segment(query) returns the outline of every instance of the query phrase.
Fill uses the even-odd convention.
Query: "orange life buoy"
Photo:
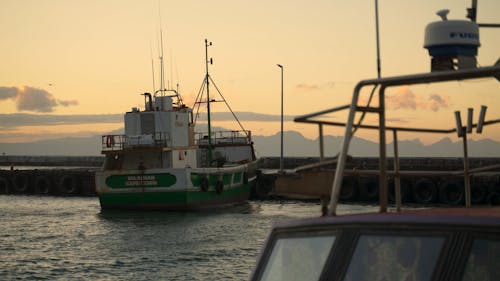
[[[106,146],[109,148],[113,146],[114,146],[114,136],[110,135],[108,135],[106,139]]]

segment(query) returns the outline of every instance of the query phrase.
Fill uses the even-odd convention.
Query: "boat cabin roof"
[[[363,223],[364,224],[390,224],[397,223],[420,224],[435,224],[458,225],[479,225],[484,224],[488,226],[495,226],[500,228],[500,206],[483,206],[471,208],[435,208],[407,209],[400,212],[374,213],[369,213],[347,214],[339,216],[328,216],[295,220],[278,223],[274,226],[276,228],[305,226],[322,224],[329,225],[339,225]]]
[[[379,281],[402,280],[496,280],[500,270],[500,207],[483,207],[481,208],[441,208],[409,210],[398,213],[365,213],[294,220],[275,224],[266,242],[251,280],[362,280]]]

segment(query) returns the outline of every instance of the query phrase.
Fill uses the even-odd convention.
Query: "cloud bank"
[[[91,124],[108,123],[123,123],[123,114],[97,114],[75,115],[63,115],[41,114],[35,114],[17,113],[15,114],[0,114],[0,128],[8,128],[10,129],[25,126],[42,126],[65,125]],[[236,116],[242,121],[276,122],[280,122],[280,115],[265,114],[249,112],[235,112]],[[232,114],[228,112],[212,112],[212,118],[217,121],[231,121],[235,119]],[[295,116],[285,115],[284,118],[285,121],[292,121]],[[206,114],[200,112],[199,120],[203,120],[206,119]]]
[[[123,123],[123,114],[106,114],[84,115],[62,115],[40,114],[26,114],[18,113],[16,114],[0,114],[0,128],[13,128],[25,126],[42,126],[65,125],[91,124],[106,123]]]
[[[62,106],[64,107],[78,105],[78,101],[74,100],[60,100],[56,99],[53,95],[45,90],[37,88],[26,86],[20,87],[0,87],[0,101],[2,100],[11,99],[15,101],[17,109],[20,111],[24,111],[41,112],[45,113],[49,112],[53,112],[57,106]]]

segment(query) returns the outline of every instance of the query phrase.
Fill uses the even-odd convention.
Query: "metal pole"
[[[347,122],[345,128],[345,134],[341,146],[337,160],[337,163],[335,171],[334,180],[332,184],[332,188],[329,205],[328,206],[328,215],[336,215],[336,209],[338,202],[343,178],[343,174],[348,151],[349,147],[349,143],[351,139],[356,109],[359,97],[359,92],[363,86],[359,82],[355,87],[353,94],[351,103]]]
[[[279,64],[276,65],[281,69],[281,126],[280,145],[280,173],[283,173],[284,171],[284,155],[283,151],[284,146],[283,141],[283,98],[283,66]]]
[[[206,75],[205,79],[206,79],[207,107],[207,112],[208,132],[208,166],[210,166],[212,161],[212,146],[211,127],[211,115],[210,104],[209,87],[209,83],[208,62],[209,64],[208,57],[208,48],[211,44],[211,41],[209,45],[207,38],[206,40],[205,38],[206,68]]]
[[[380,78],[381,76],[381,68],[380,53],[379,34],[379,24],[378,5],[378,0],[375,0],[375,8],[376,26],[376,40],[377,58],[377,77]]]
[[[462,130],[463,145],[464,153],[464,178],[465,198],[465,203],[467,208],[471,208],[471,191],[470,187],[469,166],[468,156],[467,141],[467,134],[465,131],[465,127],[463,127]]]
[[[320,157],[320,161],[321,163],[324,159],[324,147],[323,130],[323,124],[319,124],[319,145]]]
[[[398,143],[397,134],[397,130],[393,130],[394,153],[394,162],[393,160],[394,168],[394,177],[395,197],[397,213],[401,211],[402,200],[401,195],[401,183],[399,171],[400,166],[399,163]]]
[[[387,212],[388,199],[387,194],[387,178],[386,155],[386,139],[385,132],[386,134],[385,113],[385,101],[384,97],[385,87],[381,87],[379,94],[379,142],[379,149],[380,153],[379,166],[380,171],[379,178],[379,196],[380,212],[383,213]]]

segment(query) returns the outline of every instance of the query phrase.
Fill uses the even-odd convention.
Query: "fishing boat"
[[[362,80],[355,87],[350,105],[337,107],[303,116],[297,117],[296,121],[314,121],[321,125],[332,125],[331,121],[318,120],[324,114],[349,109],[341,150],[337,158],[329,200],[323,207],[322,217],[283,222],[274,225],[264,245],[250,280],[357,280],[389,281],[444,280],[498,280],[500,260],[500,206],[470,206],[470,174],[478,171],[468,171],[466,148],[464,154],[464,167],[463,175],[466,196],[465,207],[458,208],[401,209],[399,201],[395,210],[388,209],[388,178],[385,134],[390,130],[385,124],[385,91],[390,87],[491,78],[500,80],[500,59],[494,66],[476,67],[473,45],[478,46],[478,30],[475,21],[447,21],[445,14],[442,21],[430,24],[427,30],[431,34],[436,31],[449,38],[440,38],[441,44],[426,44],[432,57],[432,72],[419,74]],[[338,214],[337,209],[349,144],[356,128],[377,129],[379,134],[379,212],[359,214]],[[483,126],[498,123],[499,119],[486,121],[481,113],[478,123],[467,122],[463,127],[458,117],[455,132],[466,141],[465,135],[475,127],[479,133]],[[361,90],[366,87],[378,89],[378,106],[362,106],[358,105]],[[355,122],[355,114],[364,112],[378,114],[379,126],[365,126]],[[464,28],[470,28],[459,41],[466,38],[477,43],[458,46],[450,43],[449,31],[458,32]],[[482,171],[498,171],[498,164],[490,167],[483,167]],[[400,175],[396,165],[393,175],[398,182]],[[414,132],[421,132],[420,128],[414,128]],[[427,41],[434,41],[431,35]],[[399,188],[396,183],[396,194]]]
[[[210,103],[216,101],[209,94],[209,84],[213,81],[208,72],[208,63],[213,60],[206,58],[206,74],[202,85],[206,85],[205,89],[200,91],[196,102],[191,108],[184,104],[181,96],[176,89],[165,89],[162,81],[161,88],[153,93],[144,93],[144,109],[134,108],[124,115],[125,135],[102,135],[102,153],[106,156],[102,170],[96,173],[96,189],[102,209],[172,210],[191,210],[222,207],[246,202],[256,178],[256,160],[250,131],[245,130],[231,131],[212,131],[210,116]],[[193,113],[193,108],[207,105],[208,132],[195,132],[195,125],[198,114]],[[209,44],[205,39],[206,56]]]

